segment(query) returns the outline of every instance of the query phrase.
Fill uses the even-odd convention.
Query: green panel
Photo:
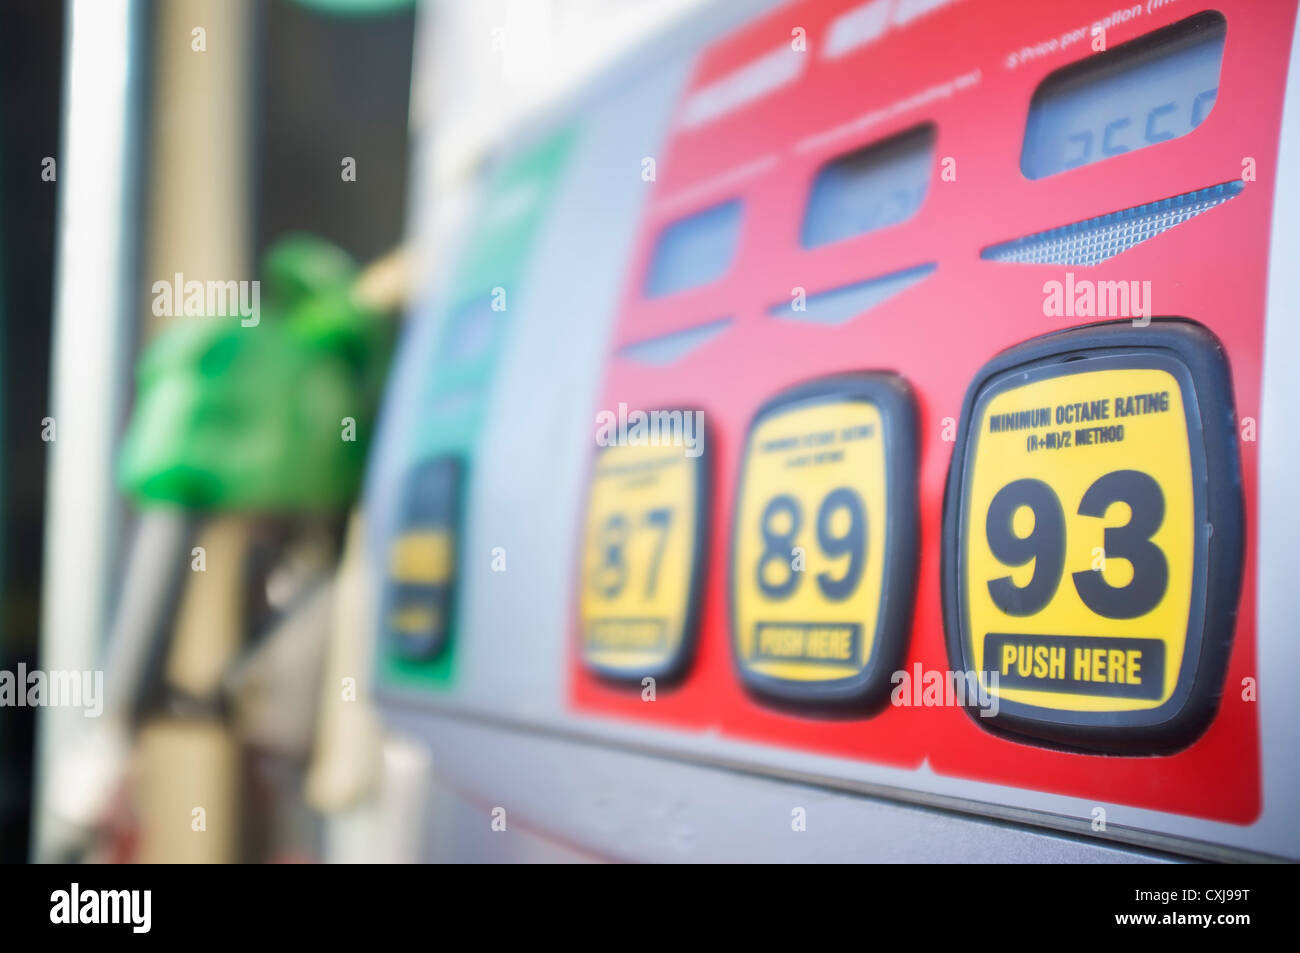
[[[476,220],[459,263],[446,304],[437,319],[427,385],[413,438],[409,443],[405,471],[408,475],[435,457],[452,457],[459,462],[462,475],[457,540],[463,545],[467,502],[474,471],[474,456],[486,415],[491,388],[510,329],[510,317],[518,303],[514,297],[571,147],[574,132],[566,128],[504,165],[491,181],[478,206]],[[381,682],[405,687],[444,689],[453,684],[457,638],[456,609],[452,609],[447,637],[439,653],[429,658],[406,657],[393,650],[386,601],[381,619],[382,643],[379,676]],[[407,515],[399,516],[399,534],[411,527]],[[396,583],[390,580],[385,589],[391,593]]]
[[[300,5],[324,13],[342,16],[359,16],[382,15],[412,6],[416,0],[294,0]]]

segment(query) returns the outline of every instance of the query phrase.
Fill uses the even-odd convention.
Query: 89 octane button
[[[737,497],[731,556],[731,600],[734,655],[740,676],[747,689],[767,699],[799,707],[869,710],[885,702],[906,645],[914,583],[917,533],[915,416],[910,392],[902,378],[887,372],[828,377],[777,395],[760,409],[749,427]]]
[[[646,676],[670,680],[683,674],[693,652],[698,616],[707,503],[707,443],[701,431],[699,443],[688,445],[635,443],[605,447],[596,456],[588,497],[581,566],[579,639],[584,663],[597,674],[613,679],[637,681]],[[697,411],[655,411],[666,414],[702,416]]]
[[[981,370],[967,394],[949,478],[944,527],[944,602],[950,655],[957,670],[978,672],[998,702],[995,716],[976,718],[979,724],[1066,747],[1136,754],[1164,753],[1186,746],[1205,729],[1217,708],[1233,632],[1240,579],[1243,505],[1229,370],[1222,348],[1208,330],[1185,320],[1162,320],[1140,329],[1128,323],[1091,326],[1036,338],[1001,354]]]

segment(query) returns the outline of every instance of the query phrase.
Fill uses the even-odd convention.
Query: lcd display
[[[819,170],[813,185],[803,225],[802,240],[803,247],[814,247],[862,234],[905,221],[917,212],[927,193],[931,169],[934,129],[927,124],[837,158]]]
[[[669,225],[659,237],[647,277],[645,293],[649,297],[659,297],[709,283],[722,275],[730,265],[737,247],[741,221],[742,203],[737,198],[709,208]]]
[[[1039,86],[1032,100],[1021,157],[1021,169],[1028,178],[1039,179],[1189,134],[1210,114],[1216,99],[1227,24],[1222,15],[1208,11],[1053,73]]]

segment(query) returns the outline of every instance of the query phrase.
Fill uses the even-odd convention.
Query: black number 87
[[[1108,618],[1131,619],[1149,612],[1163,599],[1168,583],[1168,565],[1165,555],[1150,539],[1164,521],[1165,501],[1160,486],[1150,475],[1133,469],[1110,472],[1093,483],[1084,494],[1077,511],[1081,515],[1102,518],[1112,503],[1125,502],[1132,511],[1127,525],[1104,529],[1103,552],[1106,557],[1129,560],[1134,574],[1126,586],[1111,586],[1098,571],[1087,570],[1071,574],[1080,599],[1094,612]],[[1065,557],[1065,521],[1060,499],[1044,481],[1025,478],[1009,483],[994,496],[987,513],[986,532],[990,550],[999,561],[1009,566],[1022,566],[1033,560],[1034,571],[1026,586],[1016,586],[1009,575],[988,581],[990,597],[1001,611],[1014,616],[1030,616],[1044,609],[1053,599],[1063,574]],[[1012,520],[1021,507],[1028,507],[1034,515],[1034,527],[1026,537],[1014,534]]]

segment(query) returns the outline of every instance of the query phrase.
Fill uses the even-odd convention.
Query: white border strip
[[[807,57],[806,53],[795,50],[790,43],[784,43],[734,71],[692,93],[684,104],[680,125],[687,129],[702,126],[733,112],[797,80],[803,73]]]
[[[105,628],[115,562],[112,548],[117,540],[118,506],[113,469],[132,322],[129,310],[134,283],[135,211],[132,182],[138,168],[133,134],[138,117],[140,55],[132,45],[141,10],[137,0],[70,0],[68,18],[59,181],[58,236],[49,415],[54,418],[57,438],[49,443],[40,655],[44,670],[93,669]],[[37,787],[34,811],[33,857],[46,861],[57,849],[62,835],[50,811],[49,771],[53,757],[84,722],[79,709],[48,707],[39,713]]]
[[[1300,666],[1300,604],[1295,581],[1300,575],[1300,508],[1295,505],[1295,477],[1300,471],[1300,376],[1293,365],[1300,354],[1300,280],[1295,265],[1300,259],[1300,14],[1296,17],[1281,126],[1270,247],[1259,430],[1260,447],[1257,504],[1257,643],[1263,789],[1263,813],[1257,827],[1262,840],[1273,843],[1278,852],[1300,860],[1300,767],[1294,754],[1300,723],[1300,692],[1292,681]],[[1240,686],[1227,685],[1225,692],[1240,692]]]

